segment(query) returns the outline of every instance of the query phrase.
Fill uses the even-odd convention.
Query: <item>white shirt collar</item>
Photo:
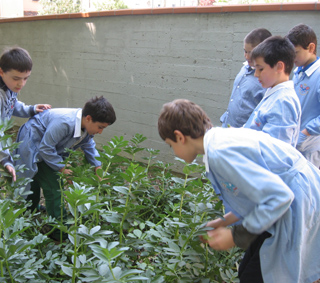
[[[308,77],[312,75],[314,71],[316,71],[320,66],[320,61],[319,59],[313,64],[312,65],[312,66],[308,68],[305,72]]]
[[[268,97],[278,90],[282,88],[294,88],[294,84],[292,80],[287,80],[289,81],[286,81],[275,86],[271,88],[268,88],[264,96],[264,99]]]
[[[207,131],[204,136],[203,141],[204,151],[205,153],[203,157],[203,161],[205,165],[206,172],[209,172],[209,168],[208,159],[207,152],[209,136],[208,131]]]
[[[75,128],[74,133],[74,138],[81,137],[81,127],[82,113],[82,109],[79,109],[76,114]]]
[[[320,59],[318,59],[312,66],[305,71],[305,73],[309,78],[313,73],[313,72],[317,70],[320,66]],[[298,70],[298,67],[296,67],[294,71],[295,74]]]

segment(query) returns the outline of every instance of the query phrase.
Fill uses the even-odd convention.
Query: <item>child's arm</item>
[[[81,144],[81,149],[82,149],[88,162],[92,165],[95,166],[95,171],[101,166],[101,162],[96,159],[96,157],[99,157],[100,155],[96,148],[96,144],[92,137],[90,138],[88,142],[82,145]]]
[[[305,125],[305,129],[301,128],[300,131],[301,131],[300,134],[298,143],[301,144],[308,136],[313,135],[311,136],[320,135],[320,115],[311,120]],[[320,83],[318,82],[316,88],[315,86],[316,92],[314,93],[314,97],[318,97],[317,98],[318,103],[320,100]],[[315,105],[313,103],[313,107],[319,107],[319,104]],[[312,111],[314,109],[310,109],[312,113]],[[319,71],[318,73],[318,78],[319,76]],[[302,136],[301,134],[302,132]]]
[[[228,183],[234,185],[233,191],[230,195],[230,188],[219,187],[224,198],[229,204],[231,209],[243,217],[242,224],[250,233],[259,234],[269,229],[289,208],[294,198],[294,194],[279,176],[271,172],[263,166],[259,165],[255,160],[260,160],[261,164],[266,164],[269,162],[279,162],[279,166],[285,166],[286,164],[276,160],[269,160],[266,158],[276,158],[272,154],[268,156],[266,148],[262,157],[261,149],[247,148],[245,153],[239,152],[237,147],[233,150],[232,146],[220,151],[216,149],[211,160],[209,160],[209,166],[214,171],[217,176],[223,176]]]
[[[18,100],[17,100],[14,105],[14,109],[13,114],[15,116],[24,118],[28,118],[33,116],[39,112],[41,112],[46,109],[50,109],[52,105],[46,104],[28,105],[24,105],[26,104],[22,102]]]
[[[230,213],[225,214],[223,218],[218,218],[209,222],[208,222],[206,226],[209,227],[217,228],[220,227],[226,227],[230,225],[239,221],[239,218],[235,216],[232,212],[228,212]]]

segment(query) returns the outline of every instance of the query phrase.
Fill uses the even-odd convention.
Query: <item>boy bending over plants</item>
[[[22,142],[17,150],[20,157],[16,162],[16,165],[20,165],[25,164],[28,169],[22,173],[20,177],[28,177],[33,179],[30,186],[26,188],[34,193],[29,195],[27,199],[32,201],[32,211],[38,207],[40,199],[40,188],[42,188],[45,199],[47,214],[57,219],[61,219],[61,197],[60,184],[58,172],[62,172],[68,175],[72,173],[62,162],[66,153],[66,148],[74,150],[78,148],[82,149],[88,162],[95,167],[95,171],[101,166],[101,162],[96,159],[99,154],[95,147],[95,143],[92,137],[96,134],[101,134],[104,129],[115,122],[116,118],[115,112],[112,106],[103,96],[90,99],[82,108],[59,108],[46,110],[32,117],[28,122],[21,126],[17,135],[17,142]],[[57,230],[57,238],[60,231]],[[55,238],[54,234],[50,235]]]
[[[260,131],[242,128],[213,128],[209,118],[199,106],[187,100],[179,99],[163,105],[158,121],[158,130],[161,137],[173,150],[176,155],[188,162],[192,162],[198,154],[203,154],[207,176],[219,196],[231,211],[224,215],[224,219],[215,219],[206,224],[212,228],[202,240],[210,245],[214,250],[227,250],[236,245],[247,250],[238,270],[240,282],[261,282],[276,283],[280,282],[301,283],[313,282],[320,278],[320,262],[318,257],[320,250],[320,221],[320,174],[318,169],[289,144]],[[239,222],[231,228],[226,227]]]

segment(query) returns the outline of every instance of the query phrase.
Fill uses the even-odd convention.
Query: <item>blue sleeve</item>
[[[9,165],[13,167],[13,160],[8,149],[4,150],[3,150],[0,142],[0,162],[3,167],[7,166],[8,165]]]
[[[297,142],[300,126],[300,114],[301,116],[300,108],[295,105],[292,101],[289,100],[277,99],[272,106],[272,109],[265,114],[265,122],[263,126],[262,131],[267,133],[271,136],[275,138],[279,139],[292,145],[295,147]]]
[[[319,116],[311,120],[306,124],[306,128],[309,134],[312,135],[320,135],[320,114]],[[319,87],[317,91],[317,96],[319,103],[320,101],[320,84]],[[303,130],[302,128],[301,130]],[[319,111],[320,113],[320,110]]]
[[[243,226],[250,232],[255,234],[259,234],[269,229],[289,208],[294,198],[294,194],[286,184],[282,180],[279,176],[269,171],[247,157],[237,150],[233,150],[229,148],[221,151],[215,151],[209,161],[210,167],[215,174],[235,185],[237,190],[231,193],[227,189],[223,189],[224,197],[228,202],[232,210],[237,211],[243,217],[242,222]],[[262,156],[256,156],[253,158],[262,159]],[[252,153],[252,157],[256,153]]]
[[[97,150],[96,149],[96,144],[92,137],[90,138],[88,142],[82,145],[81,144],[81,149],[82,149],[86,157],[86,158],[90,164],[96,167],[101,166],[101,162],[96,159],[95,157],[99,157],[100,156]]]
[[[14,105],[14,108],[13,115],[19,117],[26,118],[34,116],[36,113],[35,109],[36,107],[37,106],[30,105],[26,105],[22,102],[18,100],[17,100]]]

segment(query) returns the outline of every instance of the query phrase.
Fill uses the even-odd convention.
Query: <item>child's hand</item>
[[[4,167],[6,168],[6,170],[12,175],[12,179],[14,183],[16,180],[16,172],[14,168],[15,167],[10,166],[12,165],[8,165]]]
[[[39,112],[43,112],[44,110],[51,109],[51,105],[47,104],[37,104],[36,107],[36,111]]]
[[[215,220],[209,221],[206,225],[206,227],[219,228],[217,227],[223,226],[222,219],[220,218],[216,218],[218,219],[213,219]]]
[[[235,246],[235,244],[233,240],[231,229],[230,229],[222,227],[216,229],[208,231],[207,234],[206,241],[209,245],[212,248],[216,250],[227,250]]]
[[[72,175],[72,171],[71,169],[67,169],[66,167],[63,168],[58,171],[66,175]],[[72,184],[72,180],[70,180],[67,176],[67,180],[68,184]]]

